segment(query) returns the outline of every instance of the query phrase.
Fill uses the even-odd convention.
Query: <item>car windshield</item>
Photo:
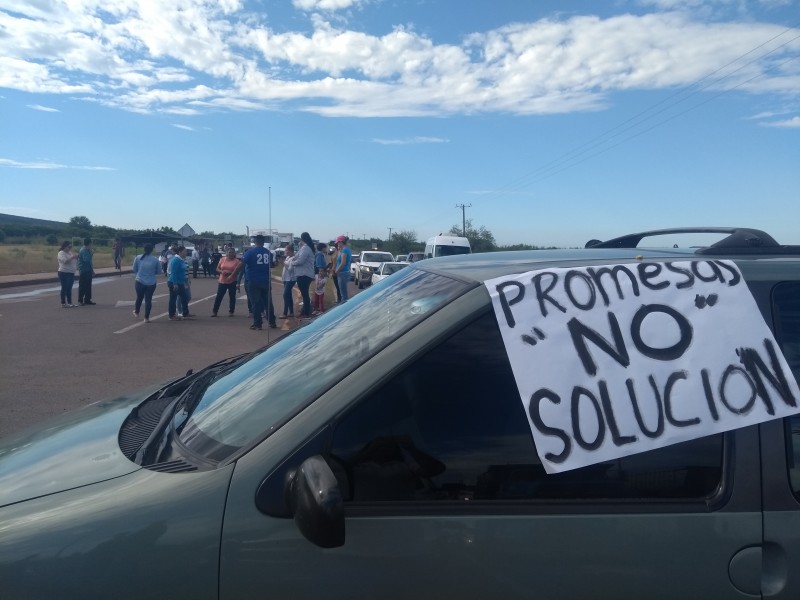
[[[378,286],[361,293],[254,356],[230,372],[213,381],[197,400],[196,406],[178,434],[182,443],[196,454],[221,460],[271,433],[388,344],[434,312],[471,288],[471,284],[415,269],[404,269],[389,286]],[[382,326],[360,334],[363,323],[380,322]]]
[[[470,254],[470,248],[466,246],[444,245],[436,246],[435,251],[435,257],[451,256],[455,255],[466,254]]]
[[[394,260],[393,256],[387,253],[376,252],[374,253],[364,253],[363,255],[362,262],[391,262]]]
[[[402,269],[409,265],[405,264],[385,264],[383,268],[383,274],[386,275],[392,274]]]

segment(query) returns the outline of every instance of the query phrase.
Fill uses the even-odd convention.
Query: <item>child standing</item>
[[[327,273],[328,265],[326,259],[327,244],[320,242],[316,245],[316,251],[314,260],[315,264],[315,290],[313,302],[313,307],[314,311],[311,315],[318,315],[324,312],[324,300],[325,288],[327,280]]]

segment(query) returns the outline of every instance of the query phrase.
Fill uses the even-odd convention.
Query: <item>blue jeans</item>
[[[83,272],[79,273],[78,301],[81,303],[91,302],[92,298],[92,282],[93,274],[90,270],[89,272]]]
[[[135,281],[136,300],[135,303],[135,312],[139,314],[142,302],[144,299],[145,311],[145,318],[149,318],[152,307],[152,298],[158,284],[146,285],[138,281]]]
[[[344,302],[348,300],[348,286],[350,278],[349,270],[347,271],[342,270],[338,274],[339,289],[341,296],[341,302]]]
[[[294,315],[293,304],[292,290],[296,282],[295,279],[291,281],[284,281],[283,298],[283,316]]]
[[[191,288],[189,285],[184,285],[185,295],[185,300],[180,296],[178,296],[176,306],[177,312],[179,312],[185,316],[189,316],[189,303],[192,299]]]
[[[267,318],[270,325],[276,325],[273,303],[271,299],[270,286],[270,282],[254,282],[250,281],[248,285],[248,291],[252,306],[252,312],[255,326],[258,327],[262,326],[262,315],[266,309],[267,314]]]
[[[176,284],[168,283],[168,285],[170,292],[168,313],[171,318],[176,315],[178,297],[181,298],[183,306],[183,316],[188,316],[188,308],[189,300],[186,293],[186,286],[183,284]]]
[[[312,309],[311,299],[309,294],[309,290],[311,283],[314,280],[310,277],[301,275],[297,277],[297,284],[300,291],[303,302],[302,315],[307,317],[311,315]]]
[[[217,314],[226,293],[229,295],[229,313],[233,315],[236,305],[236,299],[237,285],[235,282],[228,284],[218,283],[217,291],[212,311],[213,314]]]
[[[61,285],[60,296],[62,304],[72,304],[72,288],[74,283],[75,273],[58,271],[58,274]]]

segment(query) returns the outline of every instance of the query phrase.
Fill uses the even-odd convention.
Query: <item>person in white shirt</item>
[[[69,241],[64,241],[57,256],[58,264],[58,274],[61,285],[61,290],[60,295],[62,307],[66,308],[75,306],[72,302],[72,290],[74,283],[75,275],[77,268],[77,263],[78,255],[72,252],[72,243]]]
[[[192,277],[196,279],[198,271],[200,264],[200,257],[199,252],[196,247],[191,250]]]

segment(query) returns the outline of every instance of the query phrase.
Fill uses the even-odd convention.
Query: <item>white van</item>
[[[438,235],[428,239],[425,246],[424,255],[425,258],[431,258],[471,253],[471,247],[469,241],[466,237],[443,235]]]

